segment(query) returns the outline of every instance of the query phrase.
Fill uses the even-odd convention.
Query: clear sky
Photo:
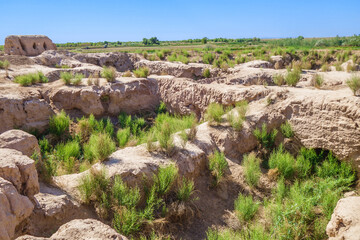
[[[90,0],[0,0],[0,44],[3,44],[4,39],[7,35],[42,34],[49,36],[55,43],[98,41],[140,41],[144,37],[149,38],[156,35],[160,40],[177,40],[206,37],[211,38],[219,37],[234,38],[254,37],[267,38],[296,37],[300,35],[307,37],[347,36],[360,33],[360,0],[266,0],[249,0],[245,1],[225,0],[166,0],[157,1],[129,0],[125,1],[119,0],[96,1]]]

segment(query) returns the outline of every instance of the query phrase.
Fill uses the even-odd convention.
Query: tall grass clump
[[[217,151],[216,151],[210,155],[209,158],[209,169],[214,177],[215,179],[214,185],[217,185],[221,180],[223,176],[228,165],[227,161],[226,161],[224,153]]]
[[[135,70],[133,70],[133,72],[135,76],[135,77],[140,78],[147,78],[150,73],[149,68],[145,67],[141,67]]]
[[[281,125],[280,128],[281,132],[286,138],[290,138],[294,136],[294,133],[292,129],[291,124],[287,121]]]
[[[60,75],[60,77],[66,85],[70,85],[71,84],[71,80],[73,76],[72,76],[71,72],[61,72]]]
[[[315,87],[316,88],[321,88],[324,82],[324,80],[323,76],[319,75],[320,74],[315,74],[314,76],[313,74],[311,81],[311,85]]]
[[[182,183],[180,187],[178,188],[177,195],[177,199],[183,202],[185,202],[189,201],[190,198],[194,192],[194,181],[190,180],[187,180],[184,176],[182,182]]]
[[[170,153],[174,146],[173,141],[173,137],[170,135],[172,134],[171,127],[169,123],[170,122],[164,122],[162,125],[161,129],[159,130],[157,134],[157,138],[159,142],[160,146],[165,152]]]
[[[122,180],[120,176],[115,176],[114,181],[112,188],[112,193],[117,205],[121,206],[125,206],[128,208],[133,208],[137,206],[139,202],[141,197],[139,188],[137,187],[131,188],[126,185]]]
[[[203,71],[202,76],[206,78],[210,78],[211,76],[211,74],[210,69],[207,68]]]
[[[299,81],[301,77],[301,70],[295,69],[291,71],[290,72],[290,69],[285,77],[285,82],[290,86],[294,86],[292,87],[296,86]]]
[[[354,95],[356,95],[357,92],[360,88],[360,76],[355,75],[354,74],[351,78],[346,81],[346,83],[351,90],[352,90]]]
[[[207,64],[212,64],[215,59],[215,55],[212,53],[205,53],[203,56],[202,61]]]
[[[128,142],[130,138],[131,133],[130,128],[131,127],[128,127],[124,129],[119,129],[116,136],[117,136],[117,140],[118,140],[119,147],[124,147]]]
[[[252,196],[245,196],[241,194],[239,194],[238,198],[235,200],[234,205],[235,211],[237,216],[241,223],[242,222],[246,222],[252,220],[257,212],[260,204],[259,203],[259,202],[253,200]]]
[[[56,155],[58,160],[62,161],[62,163],[67,173],[71,173],[74,172],[75,160],[79,158],[81,153],[81,148],[79,142],[75,140],[65,143],[61,143],[56,146]]]
[[[253,153],[251,153],[249,154],[244,156],[243,162],[242,165],[244,169],[244,174],[246,181],[250,186],[254,187],[258,186],[261,174],[260,163],[260,159],[256,157],[257,156]]]
[[[116,147],[115,143],[109,135],[110,134],[104,133],[98,133],[96,134],[92,134],[90,138],[88,143],[84,144],[84,157],[91,162],[94,160],[102,161],[106,159],[111,153],[115,151]]]
[[[154,184],[155,190],[158,195],[159,196],[163,196],[167,194],[171,189],[177,178],[178,174],[178,170],[174,163],[164,167],[159,168],[158,172],[154,177]]]
[[[23,86],[29,86],[38,83],[46,83],[48,82],[48,78],[41,72],[36,72],[38,73],[30,73],[25,75],[21,75],[16,77],[15,78],[14,82],[18,83]]]
[[[114,82],[116,78],[116,69],[113,67],[108,67],[104,66],[101,72],[101,77],[105,78],[107,81],[108,82]]]
[[[222,117],[224,114],[225,113],[223,105],[222,105],[218,103],[210,103],[210,104],[207,108],[205,115],[205,119],[211,123],[215,123],[218,124],[222,122]]]
[[[294,175],[296,170],[296,163],[294,157],[283,149],[282,145],[280,145],[278,149],[271,154],[269,160],[269,167],[272,169],[278,169],[280,175],[287,179],[291,179]]]
[[[247,111],[248,105],[247,101],[241,101],[237,103],[236,102],[235,109],[228,113],[227,115],[227,119],[230,124],[234,130],[239,131],[242,129],[243,123],[245,120],[245,116]]]
[[[275,140],[276,137],[278,132],[277,129],[274,129],[268,133],[267,126],[264,122],[261,129],[261,130],[257,128],[253,131],[253,133],[256,138],[262,146],[268,149],[272,148],[274,146]]]
[[[283,74],[275,74],[273,77],[273,82],[277,85],[279,86],[284,85],[285,81],[285,78]]]
[[[4,69],[7,70],[10,66],[10,62],[7,60],[3,60],[5,61],[0,61],[0,69]]]
[[[50,133],[57,135],[59,137],[69,132],[70,121],[70,117],[66,114],[64,110],[63,110],[59,113],[61,114],[53,115],[54,116],[50,117],[49,124],[49,129]]]

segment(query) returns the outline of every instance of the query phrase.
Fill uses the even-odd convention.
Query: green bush
[[[210,78],[211,76],[210,68],[209,70],[208,68],[204,70],[202,76],[206,78]]]
[[[3,60],[5,61],[0,61],[0,69],[4,69],[7,70],[9,68],[10,64],[11,63],[7,60]]]
[[[216,122],[217,124],[222,122],[222,116],[223,116],[225,112],[223,107],[224,106],[218,103],[210,103],[208,107],[207,108],[205,115],[205,119],[211,123],[212,123]]]
[[[242,165],[244,169],[244,175],[247,183],[251,186],[258,186],[261,174],[260,163],[260,159],[256,158],[256,157],[254,153],[250,153],[249,155],[245,155],[243,161]]]
[[[129,235],[137,232],[140,231],[141,227],[143,223],[143,218],[141,214],[134,208],[129,209],[125,208],[120,211],[121,212],[117,212],[114,214],[113,225],[115,230],[127,236],[129,236]]]
[[[166,108],[166,104],[165,103],[161,101],[159,106],[157,107],[156,112],[157,114],[166,113],[167,112]]]
[[[281,125],[280,128],[281,132],[286,138],[290,138],[294,136],[294,133],[289,122],[287,121]]]
[[[101,77],[105,78],[108,82],[114,82],[116,79],[116,69],[113,67],[108,67],[104,66],[101,72]]]
[[[74,85],[80,85],[82,81],[82,80],[85,76],[82,74],[78,74],[80,73],[76,74],[75,75],[73,79],[72,77],[71,83]]]
[[[80,156],[80,144],[75,140],[74,140],[64,144],[63,142],[59,144],[55,147],[56,151],[56,155],[58,159],[62,161],[64,166],[67,173],[72,173],[74,172],[75,160],[79,158]]]
[[[354,95],[356,95],[356,93],[360,88],[360,76],[353,75],[351,78],[346,81],[346,83],[351,90],[352,90]]]
[[[269,149],[273,147],[274,145],[275,139],[277,135],[278,131],[275,129],[274,129],[269,133],[268,133],[266,124],[264,122],[261,130],[257,128],[253,131],[253,133],[256,138],[264,147]]]
[[[130,131],[130,127],[128,127],[124,129],[119,129],[117,133],[117,138],[119,146],[120,147],[124,147],[128,142],[129,141],[131,132]]]
[[[59,113],[61,114],[53,115],[54,116],[50,117],[49,124],[49,129],[50,133],[57,135],[59,137],[69,132],[70,120],[70,118],[63,110]]]
[[[38,73],[30,73],[25,75],[21,75],[16,77],[15,78],[14,82],[18,83],[23,86],[29,86],[38,83],[46,83],[48,82],[48,78],[41,72],[36,72]]]
[[[182,184],[179,188],[177,192],[177,199],[184,202],[189,201],[189,200],[191,196],[194,192],[194,181],[190,180],[188,180],[184,177],[183,176]]]
[[[91,162],[94,160],[104,161],[111,153],[115,151],[116,147],[115,143],[109,135],[105,133],[99,133],[91,135],[91,136],[88,143],[84,145],[84,157]]]
[[[238,218],[241,222],[246,222],[252,220],[255,215],[257,212],[259,207],[259,203],[258,202],[253,200],[252,196],[245,196],[241,194],[239,194],[238,198],[235,200],[234,205],[236,214]]]
[[[173,144],[173,139],[171,135],[172,133],[171,128],[168,122],[164,122],[162,125],[161,129],[158,131],[157,138],[159,142],[160,146],[164,151],[168,153],[171,152],[172,149],[174,145]]]
[[[39,140],[39,146],[42,154],[44,154],[50,152],[52,148],[48,140],[44,137],[43,138]]]
[[[81,178],[79,187],[80,195],[82,199],[85,203],[89,203],[90,201],[99,202],[101,201],[102,195],[103,193],[107,193],[109,190],[110,181],[106,174],[105,170],[103,169],[99,171],[92,171],[88,174]]]
[[[145,67],[141,67],[135,70],[133,70],[133,72],[135,76],[135,77],[140,78],[146,78],[148,77],[150,72],[149,69],[150,68]]]
[[[277,168],[281,176],[285,178],[289,179],[293,177],[296,169],[296,164],[295,160],[293,156],[287,152],[284,151],[282,145],[280,145],[280,147],[270,155],[269,162],[269,166],[272,170],[273,169]]]
[[[312,165],[310,160],[302,155],[299,155],[296,160],[296,169],[297,177],[300,178],[304,178],[308,177],[311,173],[312,169]]]
[[[215,185],[217,185],[221,180],[223,176],[228,165],[227,161],[226,161],[224,153],[220,153],[219,151],[216,151],[210,155],[209,158],[209,169],[214,177],[215,177]]]
[[[170,190],[178,176],[178,171],[177,167],[173,164],[167,165],[169,166],[159,168],[158,172],[154,177],[154,185],[156,193],[161,197],[162,196],[166,195]]]
[[[288,71],[287,75],[285,77],[285,82],[290,86],[294,86],[292,87],[296,86],[299,81],[301,77],[301,71],[299,70],[293,69],[295,70],[289,71]]]

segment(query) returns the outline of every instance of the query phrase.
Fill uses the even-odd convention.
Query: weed
[[[275,139],[277,135],[278,131],[275,129],[274,129],[269,133],[268,133],[266,124],[264,122],[261,130],[257,128],[253,131],[253,133],[256,138],[261,144],[263,146],[268,149],[272,148],[274,145]]]
[[[80,85],[84,76],[83,74],[75,74],[74,78],[72,78],[71,83],[74,85]]]
[[[258,185],[260,178],[261,174],[260,163],[260,159],[256,158],[256,155],[253,153],[248,154],[250,155],[245,155],[243,160],[243,164],[242,165],[244,169],[244,172],[245,178],[248,184],[253,187]]]
[[[205,115],[205,119],[211,123],[215,123],[214,122],[218,124],[222,122],[222,116],[225,114],[224,109],[222,105],[218,103],[210,103],[208,107],[207,108]]]
[[[104,66],[101,72],[101,77],[105,78],[108,82],[114,82],[116,78],[116,69],[113,67],[108,67]]]
[[[252,220],[258,210],[259,206],[259,204],[258,202],[253,200],[252,196],[245,196],[241,194],[240,193],[237,199],[236,199],[234,203],[235,211],[240,222],[246,222]]]
[[[71,80],[73,77],[71,73],[69,72],[61,72],[60,75],[60,77],[66,85],[70,85],[71,84]]]
[[[301,71],[295,69],[292,71],[288,71],[287,75],[285,77],[285,82],[290,86],[294,86],[292,87],[296,86],[299,81],[301,77]]]
[[[277,85],[279,86],[284,85],[285,81],[285,78],[283,74],[275,74],[273,77],[273,82]]]
[[[189,200],[191,196],[194,192],[194,181],[190,180],[188,180],[184,177],[183,176],[182,184],[179,188],[177,192],[177,199],[184,202],[189,201]]]
[[[135,77],[140,78],[147,78],[149,74],[149,68],[145,67],[141,67],[143,68],[139,68],[135,70],[133,70],[133,72],[135,76]]]
[[[173,164],[167,165],[169,166],[159,168],[158,172],[154,177],[154,185],[156,193],[161,197],[161,196],[165,196],[170,190],[178,176],[178,171],[177,167]]]
[[[215,177],[215,185],[217,185],[221,180],[223,176],[228,165],[227,161],[226,161],[224,153],[218,152],[220,151],[216,151],[210,155],[209,158],[209,169],[214,177]]]
[[[115,143],[114,142],[108,134],[104,133],[98,133],[91,135],[91,136],[88,143],[84,145],[84,155],[85,159],[87,159],[91,162],[94,160],[104,161],[111,153],[115,151],[116,147]]]
[[[354,95],[356,95],[357,92],[360,88],[360,76],[355,75],[354,74],[351,78],[346,81],[346,83],[351,90],[352,90]]]
[[[21,75],[16,77],[15,78],[14,82],[18,83],[23,86],[29,86],[38,83],[46,83],[48,82],[48,78],[41,72],[36,72],[38,73],[30,73],[25,75]]]
[[[295,160],[293,156],[287,152],[284,151],[282,145],[280,145],[278,149],[272,153],[271,154],[269,160],[269,166],[272,170],[273,169],[277,168],[281,176],[285,178],[289,179],[293,177],[296,169],[296,164]]]
[[[112,187],[112,194],[118,206],[124,206],[128,208],[128,209],[135,208],[138,204],[140,200],[140,191],[138,187],[133,188],[129,188],[122,180],[120,176],[116,176]]]
[[[215,55],[211,53],[207,53],[203,55],[202,61],[207,64],[212,64],[215,59]]]
[[[51,117],[50,116],[49,125],[49,129],[50,133],[57,135],[59,137],[69,132],[70,118],[65,112],[65,111],[61,110],[60,114],[54,115]]]
[[[129,141],[131,132],[130,131],[130,127],[128,127],[124,129],[119,129],[116,136],[117,136],[117,140],[118,140],[119,147],[124,147],[128,142]]]
[[[294,135],[294,133],[290,124],[287,120],[286,122],[281,125],[280,128],[281,132],[283,135],[284,136],[287,138],[292,138]]]
[[[320,74],[316,74],[312,76],[311,85],[317,88],[321,88],[324,82],[324,80],[323,76],[319,75]]]
[[[132,72],[131,74],[130,70],[126,71],[122,76],[123,77],[132,77]]]
[[[170,126],[168,122],[164,122],[160,130],[157,135],[157,138],[159,142],[160,146],[165,152],[170,153],[173,148],[173,139],[171,135],[172,133]]]
[[[234,130],[235,129],[236,131],[240,131],[242,128],[244,120],[245,122],[245,117],[247,110],[248,105],[247,101],[241,101],[237,103],[236,104],[235,109],[227,114],[227,119],[230,124]]]
[[[211,76],[211,74],[210,69],[206,68],[203,72],[202,76],[203,74],[203,77],[208,78],[212,77]]]

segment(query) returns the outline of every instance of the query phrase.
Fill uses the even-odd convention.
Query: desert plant
[[[289,122],[287,121],[281,125],[280,128],[281,132],[286,138],[290,138],[294,136],[294,133]]]
[[[215,55],[211,53],[207,53],[203,55],[202,61],[207,64],[212,64],[215,59]]]
[[[118,206],[125,206],[128,208],[133,208],[137,206],[139,202],[141,197],[140,195],[140,191],[138,187],[131,188],[126,185],[122,180],[120,176],[115,176],[114,181],[112,188],[112,195],[116,202]]]
[[[245,155],[243,161],[242,165],[244,169],[244,172],[245,178],[247,182],[250,186],[258,186],[261,174],[260,163],[260,159],[256,158],[256,155],[253,153],[248,154],[250,155]]]
[[[326,63],[321,66],[321,70],[322,72],[326,72],[330,70],[330,68],[328,64]]]
[[[209,169],[214,177],[215,177],[215,185],[217,185],[221,180],[223,176],[228,165],[227,161],[226,161],[224,153],[218,152],[220,151],[216,151],[210,155],[209,158]]]
[[[4,69],[7,70],[9,68],[10,64],[11,63],[7,60],[3,60],[5,61],[0,61],[0,69]]]
[[[178,170],[175,164],[171,164],[165,167],[160,167],[157,174],[155,175],[154,176],[154,184],[155,190],[159,197],[166,195],[169,192],[178,176]]]
[[[273,147],[275,140],[276,137],[278,132],[277,129],[273,129],[270,133],[268,133],[266,124],[264,122],[261,129],[261,130],[257,128],[253,131],[253,133],[256,138],[264,147],[269,149]]]
[[[117,212],[114,214],[113,225],[115,230],[127,236],[136,232],[140,231],[140,229],[143,223],[143,218],[139,212],[134,208],[123,208],[122,210]]]
[[[159,142],[160,146],[165,152],[170,153],[173,148],[173,139],[171,135],[172,132],[170,126],[168,122],[164,122],[161,128],[159,132],[158,130],[157,138]]]
[[[239,131],[242,129],[242,128],[244,120],[245,122],[245,117],[248,105],[247,101],[239,101],[241,102],[237,102],[234,110],[233,110],[227,114],[227,119],[230,124],[234,130]]]
[[[269,166],[272,170],[273,169],[277,168],[281,176],[285,178],[289,179],[293,177],[296,169],[296,164],[295,160],[293,156],[287,152],[285,152],[282,145],[280,145],[278,149],[272,153],[271,154],[269,160]]]
[[[82,74],[78,74],[80,73],[76,74],[75,75],[72,79],[71,82],[73,85],[79,85],[84,77],[86,77]]]
[[[145,67],[141,67],[135,70],[133,70],[133,74],[134,72],[135,77],[140,78],[147,78],[150,72],[149,73],[149,68]]]
[[[194,181],[190,180],[187,180],[184,176],[182,182],[182,183],[177,192],[177,199],[184,202],[189,201],[189,200],[191,196],[194,192]]]
[[[104,66],[101,72],[101,77],[105,78],[108,82],[114,82],[116,78],[116,69],[113,67],[108,67]]]
[[[223,107],[224,106],[218,103],[210,103],[206,110],[205,117],[205,119],[211,123],[215,123],[214,122],[218,124],[222,122],[222,116],[223,116],[225,112]]]
[[[70,121],[70,117],[66,114],[64,110],[62,110],[59,114],[51,116],[49,122],[49,129],[50,133],[54,134],[60,137],[62,135],[69,132]]]
[[[61,72],[60,75],[60,77],[66,85],[70,85],[71,81],[71,80],[73,77],[71,73],[69,72]]]
[[[324,80],[323,76],[319,75],[320,74],[316,74],[312,76],[312,78],[311,82],[312,86],[316,87],[317,88],[321,88],[324,82]]]
[[[356,95],[357,92],[360,88],[360,76],[355,75],[354,74],[351,78],[346,81],[346,83],[351,90],[352,90],[354,95]]]
[[[123,77],[132,77],[131,71],[129,70],[125,72],[122,76]]]
[[[279,86],[284,85],[285,81],[285,78],[283,74],[275,74],[273,77],[273,82],[277,85]]]
[[[99,133],[91,135],[91,136],[88,143],[84,145],[84,155],[85,159],[87,159],[91,162],[94,160],[104,161],[111,153],[115,151],[116,147],[115,143],[107,133]]]
[[[202,76],[203,74],[203,77],[208,78],[212,77],[211,76],[211,74],[210,69],[206,68],[203,72]]]
[[[335,67],[336,71],[343,71],[343,69],[340,63],[336,63],[338,64],[335,64]]]
[[[299,70],[293,69],[295,70],[289,71],[288,71],[287,75],[285,77],[285,82],[288,84],[286,85],[293,86],[294,88],[299,81],[301,77],[301,71]]]
[[[156,110],[156,112],[157,114],[166,113],[167,109],[166,111],[166,105],[162,100]]]
[[[119,129],[116,136],[117,136],[117,140],[118,140],[119,147],[124,147],[128,142],[129,141],[131,132],[130,131],[130,127],[128,127],[124,129]]]
[[[97,171],[93,170],[88,174],[84,175],[80,180],[79,190],[81,198],[85,203],[89,203],[91,201],[99,202],[103,192],[107,193],[109,189],[110,183],[110,181],[104,169],[102,169]]]
[[[48,78],[41,72],[36,72],[38,73],[30,73],[25,75],[21,75],[16,77],[15,78],[14,82],[18,83],[23,86],[29,86],[33,84],[40,83],[46,83],[48,82]]]
[[[239,220],[242,222],[246,222],[252,220],[258,210],[259,206],[259,202],[253,200],[252,196],[245,196],[240,193],[237,199],[235,200],[234,205],[235,211]]]

